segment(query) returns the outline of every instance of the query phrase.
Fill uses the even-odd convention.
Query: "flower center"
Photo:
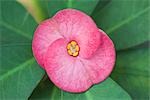
[[[79,47],[76,41],[73,40],[67,44],[67,51],[69,55],[74,57],[78,56],[79,52]]]

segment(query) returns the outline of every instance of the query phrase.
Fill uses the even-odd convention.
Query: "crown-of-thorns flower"
[[[87,15],[80,11],[73,9],[64,9],[55,14],[53,17],[42,22],[37,28],[34,35],[32,45],[33,53],[37,61],[46,71],[49,77],[54,84],[60,88],[66,91],[73,92],[81,92],[85,91],[92,85],[100,82],[107,78],[108,76],[111,72],[113,68],[115,61],[115,51],[114,46],[111,40],[102,30],[98,29],[96,25],[92,19]]]

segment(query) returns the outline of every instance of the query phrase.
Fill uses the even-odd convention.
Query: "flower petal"
[[[100,29],[100,31],[102,35],[100,43],[102,43],[99,46],[98,50],[93,54],[91,58],[86,59],[82,59],[81,57],[81,60],[84,64],[86,68],[88,73],[89,73],[90,78],[93,83],[98,83],[102,81],[107,78],[110,74],[114,66],[115,62],[115,49],[113,43],[109,37],[102,31]]]
[[[33,53],[37,61],[41,66],[42,67],[44,68],[44,62],[43,64],[45,53],[47,50],[49,45],[54,41],[60,38],[62,38],[62,37],[57,30],[56,24],[55,21],[51,20],[53,19],[49,19],[47,20],[46,20],[39,25],[34,34],[33,40],[32,43],[32,47]]]
[[[49,48],[46,54],[45,68],[48,75],[54,84],[58,86],[60,88],[66,91],[73,92],[81,92],[87,90],[92,84],[92,83],[86,70],[83,64],[77,57],[73,57],[69,55],[68,55],[66,47],[68,42],[63,39],[60,39],[56,41],[52,43],[52,44]]]
[[[87,58],[91,56],[97,49],[99,45],[100,41],[100,35],[99,30],[93,20],[87,15],[82,12],[79,11],[74,9],[65,9],[60,11],[52,18],[57,22],[59,29],[59,30],[61,33],[66,39],[70,41],[72,40],[76,40],[78,43],[80,47],[80,51],[79,55],[84,58]]]

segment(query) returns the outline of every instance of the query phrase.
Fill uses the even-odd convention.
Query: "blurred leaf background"
[[[149,60],[150,54],[149,45],[150,35],[149,37],[150,29],[150,4],[149,0],[16,0],[0,0],[0,100],[28,100],[26,99],[35,100],[132,100],[150,100],[150,84],[149,86],[150,79],[149,75],[150,59]],[[31,46],[32,38],[34,32],[38,24],[42,21],[53,16],[56,12],[60,10],[67,8],[74,8],[80,10],[84,12],[93,18],[98,27],[105,31],[110,37],[113,41],[115,45],[117,54],[115,67],[111,75],[103,82],[99,84],[93,86],[87,91],[83,93],[69,93],[61,90],[54,86],[52,82],[48,78],[43,69],[41,69],[35,60],[32,54]]]

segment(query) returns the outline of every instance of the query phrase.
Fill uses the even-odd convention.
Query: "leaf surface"
[[[117,100],[115,99],[120,100],[120,99],[125,100],[131,100],[130,96],[116,83],[110,78],[107,79],[103,82],[99,84],[93,86],[87,91],[83,93],[71,93],[63,91],[54,86],[52,86],[52,83],[48,80],[43,81],[36,89],[34,93],[33,91],[33,94],[30,99],[32,100],[33,99],[39,99],[50,100],[48,99],[53,100],[71,100],[69,99],[74,100]]]
[[[51,17],[57,12],[60,10],[68,8],[72,8],[80,10],[90,15],[95,8],[99,0],[48,0],[46,1],[45,2],[45,6],[46,4],[49,14],[50,18]]]
[[[149,49],[146,47],[142,47],[144,48],[131,49],[119,52],[118,51],[116,66],[111,76],[116,82],[120,84],[120,86],[124,88],[132,97],[133,99],[138,100],[148,100],[149,98],[149,91],[150,87],[149,82],[150,82],[149,69],[149,56],[150,58]]]
[[[39,0],[17,0],[19,3],[23,5],[34,18],[36,21],[37,22],[39,23],[48,17],[48,11],[47,13],[45,8],[44,10],[45,7],[43,7],[43,2]]]
[[[0,11],[1,9],[0,26],[0,31],[1,29],[0,36],[1,36],[0,41],[0,46],[1,50],[0,59],[1,60],[0,65],[0,98],[1,100],[16,99],[27,99],[30,95],[43,76],[44,72],[39,66],[34,59],[32,54],[31,45],[31,41],[34,30],[37,24],[27,11],[18,3],[15,1],[0,1],[1,6]]]
[[[133,46],[143,43],[146,41],[150,40],[149,35],[148,37],[149,32],[150,20],[149,16],[150,10],[150,6],[148,0],[111,0],[106,6],[101,9],[98,10],[93,13],[92,16],[99,27],[105,31],[110,37],[113,41],[115,45],[117,50],[120,50],[132,47]],[[105,0],[103,2],[103,0],[99,3],[103,3]]]

